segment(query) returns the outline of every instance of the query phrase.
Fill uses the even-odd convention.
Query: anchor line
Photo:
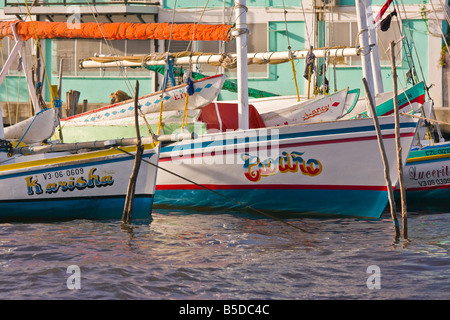
[[[252,207],[248,205],[237,200],[231,198],[216,191],[198,183],[167,169],[163,168],[156,164],[150,162],[144,159],[140,160],[157,168],[173,175],[197,186],[213,193],[230,201],[240,205],[254,211],[259,214],[275,220],[282,223],[306,233],[309,232],[304,229],[299,227],[291,224],[285,221],[274,216]],[[116,146],[115,149],[134,157],[135,155]]]

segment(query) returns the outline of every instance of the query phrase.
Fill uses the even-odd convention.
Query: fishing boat
[[[89,141],[74,144],[45,142],[57,124],[54,117],[58,114],[56,104],[49,108],[41,109],[36,100],[32,99],[33,105],[36,115],[8,131],[6,137],[0,107],[0,219],[8,221],[25,219],[41,221],[47,220],[88,219],[122,219],[132,173],[135,166],[135,158],[137,139],[128,140]],[[148,137],[143,143],[142,163],[134,184],[134,199],[131,211],[133,218],[149,218],[152,210],[159,153],[159,143]],[[15,48],[3,67],[0,78],[2,81],[15,55],[21,54],[22,41],[17,34],[15,24],[10,24],[11,30],[16,40]],[[29,70],[25,59],[21,59],[24,70]],[[33,88],[28,72],[26,72],[29,88]],[[22,136],[18,138],[14,136],[22,132]],[[41,129],[45,134],[38,134]],[[34,98],[34,90],[30,94]],[[53,102],[58,97],[52,97]]]
[[[100,219],[122,219],[129,181],[133,169],[136,146],[130,145],[117,149],[119,145],[96,142],[91,142],[89,151],[85,149],[77,150],[75,146],[69,144],[70,148],[66,151],[50,151],[40,154],[26,155],[18,154],[6,155],[11,148],[4,147],[6,140],[2,140],[0,172],[0,219],[9,221],[26,219],[41,220]],[[133,219],[149,218],[151,213],[155,188],[156,168],[159,154],[157,144],[145,144],[145,150],[142,157],[143,160],[136,183],[132,215]],[[48,150],[57,149],[56,146],[48,146]],[[62,148],[66,145],[61,143],[58,147]],[[31,147],[26,151],[34,151]]]
[[[273,210],[282,213],[305,213],[317,215],[352,216],[379,218],[388,202],[388,194],[383,174],[384,170],[372,119],[362,118],[276,126],[250,129],[247,87],[247,73],[246,32],[245,1],[237,1],[236,24],[243,29],[235,31],[238,56],[238,83],[240,87],[237,110],[239,130],[230,132],[208,133],[190,141],[175,142],[161,148],[160,169],[157,180],[156,203],[169,205],[219,207],[241,207],[262,210]],[[395,150],[394,115],[379,118],[383,139],[388,155],[388,163],[391,168],[396,162]],[[404,150],[409,150],[418,123],[410,117],[402,116],[400,120],[400,142]],[[398,174],[393,170],[390,177],[395,183],[398,179]],[[402,153],[402,160],[406,161],[407,153]]]
[[[240,206],[246,208],[287,212],[366,217],[378,218],[387,204],[388,196],[384,175],[383,163],[380,155],[375,128],[371,119],[354,119],[313,123],[300,123],[258,128],[250,128],[247,74],[246,22],[245,1],[238,1],[236,8],[236,29],[226,25],[215,39],[228,41],[234,36],[237,46],[238,102],[236,110],[238,131],[207,133],[195,139],[172,142],[161,148],[155,202],[172,205],[222,207]],[[383,139],[388,153],[388,162],[391,167],[396,163],[394,124],[394,115],[380,118]],[[404,150],[409,150],[416,128],[417,120],[410,117],[400,116],[400,143]],[[203,34],[196,38],[196,32],[210,29],[196,26],[195,33],[179,32],[173,39],[184,39],[178,35],[187,34],[187,40],[205,40]],[[397,181],[399,175],[393,170],[390,177],[393,182]],[[132,30],[148,30],[135,25]],[[169,29],[180,30],[186,27],[177,26]],[[216,33],[208,31],[207,38]],[[403,162],[408,156],[403,153]],[[53,28],[58,33],[59,28]]]
[[[164,122],[162,128],[166,135],[181,127],[184,112],[188,120],[194,120],[200,108],[207,105],[216,99],[226,78],[225,75],[220,74],[199,80],[193,80],[190,89],[187,83],[175,86],[143,96],[139,97],[139,103],[140,125],[143,132],[153,131],[157,132],[157,126],[155,120],[159,121],[159,112],[162,102],[164,111],[161,116]],[[114,139],[127,138],[135,136],[134,110],[134,100],[125,101],[93,110],[66,118],[61,120],[61,126],[57,128],[54,138],[58,140],[61,134],[65,142],[76,142],[82,139],[94,140],[101,139]],[[188,90],[193,90],[189,94]]]
[[[408,209],[415,212],[447,212],[450,208],[447,200],[449,195],[450,189],[449,169],[450,165],[450,143],[444,139],[440,130],[439,123],[436,119],[434,112],[432,100],[428,100],[422,105],[424,117],[420,117],[418,129],[403,173]],[[398,200],[400,196],[397,188],[396,197]]]
[[[134,117],[125,117],[117,119],[98,121],[94,124],[86,122],[81,122],[61,121],[61,130],[59,126],[51,139],[58,140],[61,132],[65,143],[73,143],[90,140],[99,140],[118,139],[134,137],[136,133]],[[206,124],[197,122],[199,115],[202,111],[200,108],[193,110],[189,110],[185,113],[182,111],[171,111],[163,112],[161,118],[159,113],[151,113],[144,116],[139,116],[138,121],[139,130],[144,135],[152,135],[158,131],[160,120],[162,121],[162,131],[167,135],[180,133],[183,121],[184,120],[186,130],[199,135],[206,133]]]
[[[301,213],[330,214],[342,216],[379,217],[388,201],[387,189],[383,175],[383,167],[374,129],[372,119],[349,120],[242,130],[227,133],[207,134],[191,141],[176,142],[161,149],[160,164],[161,170],[158,175],[156,191],[156,200],[158,204],[186,206],[226,207],[240,207],[244,204],[254,209]],[[396,161],[393,116],[380,118],[385,145],[389,155],[389,162],[392,167]],[[402,118],[402,145],[408,148],[413,138],[416,124],[409,118]],[[399,178],[393,170],[391,178],[394,182]]]
[[[53,135],[58,124],[58,108],[49,108],[47,109],[43,109],[37,112],[34,116],[10,126],[4,128],[5,139],[20,141],[26,144],[32,144],[41,143],[51,138]]]

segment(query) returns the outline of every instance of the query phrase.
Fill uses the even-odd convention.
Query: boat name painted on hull
[[[76,190],[82,190],[86,188],[103,187],[112,185],[115,181],[111,175],[100,176],[93,173],[98,170],[95,167],[90,169],[87,180],[84,176],[80,176],[77,178],[72,176],[67,180],[61,180],[57,182],[49,182],[44,189],[41,184],[38,180],[38,176],[29,176],[25,177],[26,184],[27,190],[27,194],[30,195],[46,193],[56,193],[59,191],[63,192]],[[53,176],[58,177],[63,175],[60,170],[56,172],[42,174],[45,180],[49,179]]]
[[[263,177],[273,176],[278,173],[286,173],[290,172],[293,173],[298,172],[299,168],[303,175],[316,176],[322,172],[322,165],[320,161],[316,159],[312,159],[304,160],[302,157],[303,153],[293,151],[289,153],[283,151],[282,156],[275,159],[269,158],[262,160],[257,156],[253,156],[247,153],[241,154],[241,157],[245,163],[244,164],[244,174],[247,179],[253,182],[258,182]]]
[[[449,167],[447,166],[442,166],[442,167],[438,169],[426,170],[422,170],[418,171],[416,167],[414,166],[410,168],[409,169],[409,178],[413,180],[418,180],[434,178],[438,178],[449,177]]]
[[[324,113],[328,112],[330,108],[330,107],[329,103],[328,105],[319,107],[315,109],[309,113],[305,113],[303,117],[303,120],[307,120],[314,117]],[[336,102],[331,105],[332,107],[336,107],[341,103],[337,102]]]
[[[435,150],[431,149],[433,150],[427,150],[426,152],[426,156],[437,155],[443,154],[447,154],[450,153],[450,148],[442,148]]]

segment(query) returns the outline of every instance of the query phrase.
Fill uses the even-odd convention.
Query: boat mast
[[[249,128],[249,118],[248,95],[248,76],[247,53],[247,33],[248,33],[246,21],[247,21],[246,14],[247,9],[246,4],[246,0],[235,0],[235,8],[236,28],[232,33],[236,38],[237,64],[237,75],[238,97],[238,106],[239,128],[245,130]]]
[[[366,8],[363,2],[365,0],[356,0],[355,2],[356,8],[358,29],[359,31],[359,40],[360,46],[362,50],[361,57],[363,76],[367,81],[368,87],[372,96],[374,96],[374,86],[372,69],[371,60],[369,41],[369,37],[368,36],[369,32],[367,24]]]
[[[378,50],[377,40],[376,35],[373,16],[371,0],[365,0],[367,8],[367,19],[369,34],[371,50],[371,54],[372,70],[374,78],[374,86],[375,94],[383,93],[384,90],[381,73],[380,60]]]

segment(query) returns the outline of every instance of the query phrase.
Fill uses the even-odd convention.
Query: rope
[[[446,40],[446,38],[442,30],[442,28],[440,25],[439,30],[440,32],[443,40],[444,40],[446,47],[448,53],[450,54],[450,49]],[[430,3],[431,5],[435,16],[436,24],[439,25],[439,22],[437,14],[434,6],[433,1],[430,1]],[[447,21],[448,23],[448,20]]]
[[[303,1],[300,1],[302,9],[303,19],[303,20],[305,24],[305,29],[308,40],[309,45],[311,46],[315,45],[311,43],[311,38],[310,34],[308,30],[308,24],[305,22],[307,21],[304,8],[303,3]]]
[[[295,71],[294,61],[291,49],[289,36],[287,23],[287,19],[286,14],[287,16],[287,10],[285,9],[285,5],[284,0],[282,1],[283,5],[284,13],[284,17],[286,33],[287,40],[288,46],[289,55],[289,59],[291,63],[295,85],[298,101],[300,101],[300,97],[299,92],[296,75],[296,69]]]
[[[161,91],[160,106],[160,110],[157,135],[160,135],[162,130],[162,119],[163,105],[165,89],[166,89],[170,63],[170,55],[169,57],[170,48],[172,37],[173,27],[175,14],[175,10],[177,2],[177,0],[175,0],[174,5],[172,12],[171,27],[170,35],[168,44],[167,55],[167,67],[165,71],[164,78],[163,86]]]
[[[110,38],[105,35],[106,29],[102,28],[102,24],[98,22],[97,16],[99,16],[99,14],[96,7],[91,6],[89,0],[85,0],[88,6],[91,11],[93,17],[99,27],[99,29],[107,47],[112,57],[118,56],[116,55],[110,40],[107,39]],[[126,86],[128,91],[132,96],[134,92],[133,87],[125,71],[123,64],[120,60],[116,59],[115,58],[115,62],[120,64],[119,71]]]
[[[410,35],[411,42],[417,59],[425,87],[427,93],[429,98],[431,99],[428,89],[430,89],[426,85],[425,79],[420,61],[413,38],[410,26],[407,23],[407,27],[409,31]],[[405,34],[404,36],[408,52],[407,56],[407,60],[410,70],[413,72],[412,79],[417,76],[415,71],[414,62],[411,55],[411,49],[408,41]],[[399,6],[397,0],[393,5],[395,11],[395,6],[397,6],[397,10],[398,16],[397,23],[400,35],[404,34],[400,25],[400,21],[402,20]],[[402,0],[403,12],[405,13],[405,17],[407,20],[406,11],[404,5]],[[404,91],[406,90],[400,79],[398,79],[401,86]],[[407,99],[410,106],[411,104],[409,97],[405,95]],[[429,124],[425,124],[427,125],[427,130],[429,133],[430,129]],[[435,130],[440,131],[435,124]],[[381,43],[385,51],[387,51],[384,45]],[[414,79],[413,82],[414,83]]]
[[[186,181],[195,185],[201,188],[211,192],[225,199],[235,203],[253,211],[264,216],[268,217],[292,227],[301,231],[307,233],[307,231],[297,226],[291,224],[285,221],[274,216],[252,207],[246,204],[231,198],[216,191],[194,181],[184,177],[174,172],[164,168],[145,159],[140,160],[155,167],[160,170],[164,171]],[[116,146],[115,145],[115,149],[116,149],[133,157],[135,156],[133,154]]]
[[[399,83],[404,92],[406,92],[406,85],[403,85],[401,79],[397,78],[397,80]],[[409,97],[405,93],[406,100],[407,98],[408,103],[412,110],[412,104]],[[431,136],[430,127],[429,123],[426,123],[427,132],[429,133],[429,136]],[[385,48],[383,44],[382,43],[383,49],[385,52],[389,50],[391,48],[384,50]],[[417,131],[417,136],[420,144],[420,142],[419,131],[418,133]],[[440,131],[435,124],[434,126],[437,131]],[[426,89],[428,89],[425,84],[424,82],[425,88]],[[422,105],[422,111],[424,110]]]
[[[188,107],[189,94],[186,93],[185,100],[184,112],[183,113],[182,122],[181,127],[183,133],[184,130],[184,126],[186,125],[187,127],[187,105]]]
[[[13,147],[11,142],[7,140],[0,140],[0,152],[6,152],[8,157],[11,157],[12,155]]]
[[[19,74],[18,83],[18,91],[16,107],[16,122],[14,123],[18,123],[19,109],[19,105],[20,91],[21,77],[21,73]]]
[[[331,18],[331,26],[329,36],[331,40],[329,40],[331,47],[334,47],[335,46],[335,42],[334,23],[334,17],[333,10],[334,6],[331,6],[331,10],[330,14]],[[334,92],[336,92],[338,91],[337,87],[336,70],[337,50],[335,53],[335,57],[333,60],[333,67],[334,87]]]
[[[309,100],[310,98],[310,92],[311,76],[311,65],[309,65],[308,68],[308,94],[307,96]]]
[[[209,2],[209,0],[207,0],[207,1],[197,22],[197,24],[200,24],[202,18],[205,12]],[[193,39],[195,35],[195,28],[196,24],[194,20],[194,30],[192,35],[192,39],[189,42],[186,51],[189,51],[189,47],[190,48],[193,41]],[[174,8],[175,8],[176,2],[175,0]],[[173,25],[173,20],[172,23]],[[191,50],[192,52],[192,47]]]
[[[448,13],[448,10],[444,10],[445,7],[442,1],[443,0],[439,0],[441,7],[445,13],[447,22],[450,26],[450,17]]]
[[[185,82],[187,83],[186,90],[185,103],[181,129],[184,130],[184,126],[186,125],[187,127],[187,121],[188,115],[187,110],[188,112],[188,104],[189,96],[194,94],[195,91],[194,90],[193,83],[191,79],[191,71],[188,71],[186,75],[186,79]]]
[[[12,121],[11,117],[10,106],[8,94],[7,80],[6,76],[4,80],[5,84],[5,87],[7,103],[7,107],[9,119],[9,124],[12,125]],[[2,68],[3,68],[4,62],[4,57],[2,48],[2,44],[0,40],[0,48],[2,64]]]
[[[22,137],[20,139],[18,143],[17,144],[18,147],[26,135],[33,124],[37,116],[41,113],[47,110],[48,109],[44,109],[40,111],[33,117],[33,119],[26,130]]]
[[[35,40],[37,44],[41,57],[44,57],[44,55],[43,55],[40,43],[35,26],[33,21],[31,17],[30,10],[26,1],[27,0],[24,0],[24,1],[27,11],[28,16],[33,27],[33,30],[35,34]],[[47,70],[46,67],[45,61],[44,59],[40,60],[42,61],[44,69],[44,73],[45,73],[48,86],[50,92],[51,98],[54,98],[51,88],[51,85],[49,79],[48,72],[45,71]]]
[[[407,23],[408,29],[410,34],[410,38],[413,46],[417,61],[418,61],[419,67],[424,83],[426,83],[425,77],[423,71],[414,41],[409,23]],[[404,11],[405,15],[406,21],[409,21],[406,14],[406,10],[402,0],[403,13]],[[431,98],[428,90],[428,86],[426,86],[428,97]],[[402,20],[402,18],[400,16],[400,10],[398,10],[397,9],[399,16],[400,20]],[[409,51],[411,51],[408,41],[407,42],[408,46],[407,46]],[[399,9],[399,7],[397,1],[395,1],[397,6],[398,9]],[[413,69],[414,74],[415,73],[415,69]],[[414,62],[412,61],[413,66],[414,66]],[[400,28],[400,24],[399,26],[399,30],[401,30]]]
[[[408,116],[420,119],[427,121],[436,123],[444,125],[449,125],[450,127],[450,123],[438,120],[428,118],[415,115],[411,114],[405,113],[400,112],[401,116],[402,115]]]

